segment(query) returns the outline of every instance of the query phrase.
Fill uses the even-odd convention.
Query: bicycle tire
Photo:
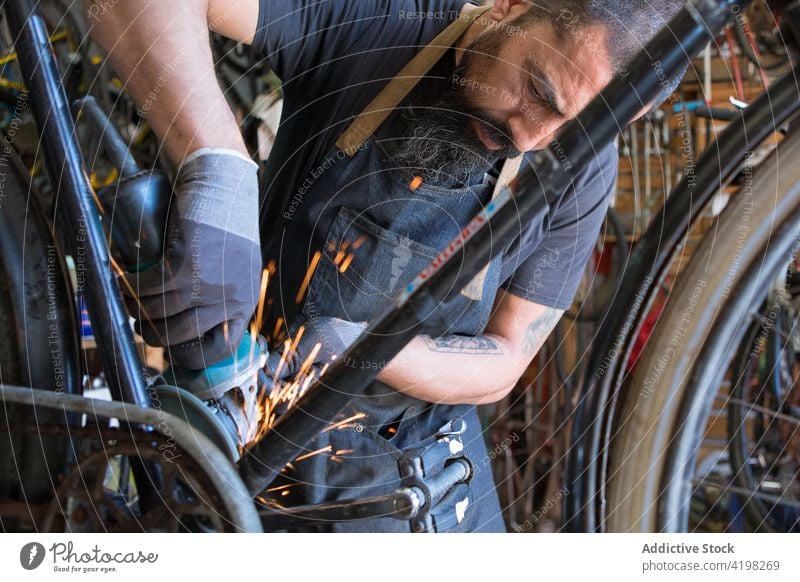
[[[654,301],[659,287],[684,238],[714,194],[730,182],[739,169],[748,151],[753,151],[800,109],[797,80],[800,68],[795,68],[770,86],[752,105],[742,112],[699,157],[691,181],[685,176],[673,190],[663,207],[634,247],[618,292],[597,332],[581,386],[570,438],[570,451],[565,479],[571,493],[565,500],[566,530],[583,532],[601,529],[610,437],[619,411],[618,402],[633,344]]]
[[[731,398],[727,405],[728,443],[729,459],[733,484],[743,490],[756,491],[759,486],[760,479],[750,461],[754,457],[750,447],[769,447],[769,434],[780,430],[779,426],[760,410],[751,410],[748,415],[747,406],[741,402],[750,402],[768,408],[772,405],[779,409],[786,396],[782,389],[787,378],[783,377],[783,359],[786,355],[787,347],[775,330],[765,328],[763,322],[757,319],[750,325],[731,367],[732,373]],[[779,512],[776,516],[775,506],[756,496],[740,496],[741,511],[751,531],[775,533],[784,531],[786,521]],[[759,346],[759,338],[764,339],[767,378],[760,375],[758,365],[761,353]],[[752,385],[753,378],[758,381],[759,391],[751,396],[746,389]],[[773,325],[778,326],[785,315],[779,312]],[[770,308],[766,304],[758,311],[763,313]],[[794,350],[788,347],[793,358]]]
[[[24,167],[12,149],[3,189],[4,198],[0,208],[0,382],[77,394],[80,390],[77,330],[75,319],[75,305],[59,246],[56,241],[27,179]],[[20,421],[14,410],[0,397],[0,499],[18,501],[34,504],[49,498],[69,459],[69,442],[64,438],[40,435],[32,437],[14,432],[14,423]],[[35,417],[38,423],[65,422],[67,416],[49,411],[43,411]],[[15,529],[16,522],[0,518],[0,530]]]
[[[754,478],[747,462],[749,456],[747,448],[748,444],[746,437],[743,433],[746,429],[745,416],[741,407],[734,405],[729,405],[727,418],[729,461],[734,482],[740,487],[749,488],[753,486]],[[753,368],[756,361],[752,354],[761,328],[760,324],[754,322],[749,328],[741,345],[740,356],[735,359],[731,367],[732,373],[731,398],[741,400],[746,399],[746,388],[754,376]],[[749,500],[743,500],[742,510],[746,519],[755,524],[763,520],[763,516],[769,512],[760,499],[754,498]],[[764,523],[767,527],[755,529],[772,532],[776,531]]]
[[[766,281],[785,265],[785,255],[794,242],[800,223],[800,133],[794,131],[753,174],[752,191],[759,192],[759,204],[752,204],[752,198],[741,194],[735,197],[716,222],[716,236],[706,236],[679,280],[634,373],[632,388],[625,394],[619,428],[612,441],[609,477],[607,483],[608,505],[605,521],[608,531],[680,531],[686,529],[688,521],[687,493],[691,493],[691,475],[698,450],[697,433],[702,433],[711,401],[727,368],[725,349],[739,344],[746,330],[742,317],[753,305],[760,306],[767,291]],[[675,349],[676,330],[680,330],[680,351]],[[748,229],[741,228],[741,217],[747,215]],[[764,200],[764,194],[775,197],[771,204]],[[687,324],[687,306],[692,306]],[[737,244],[743,232],[745,241]]]

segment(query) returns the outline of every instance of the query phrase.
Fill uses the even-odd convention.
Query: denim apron
[[[456,189],[440,189],[422,184],[413,189],[399,170],[386,171],[378,130],[383,120],[371,118],[370,108],[391,113],[416,82],[409,85],[408,77],[419,78],[428,71],[402,71],[351,124],[314,173],[314,183],[305,191],[303,221],[292,228],[308,228],[309,255],[316,249],[322,253],[309,284],[297,322],[329,315],[350,321],[369,321],[389,307],[399,291],[430,263],[492,197],[494,187],[489,182]],[[299,483],[303,503],[316,504],[390,493],[401,484],[397,461],[404,450],[433,442],[440,428],[456,417],[466,421],[466,431],[461,435],[465,452],[476,470],[470,483],[471,499],[461,521],[449,531],[505,531],[480,422],[474,406],[431,404],[399,392],[376,380],[367,389],[363,397],[357,398],[336,418],[341,423],[318,435],[308,448],[308,452],[323,451],[294,462],[291,479]],[[440,308],[441,334],[481,335],[488,321],[499,284],[501,252],[469,285]],[[354,532],[409,532],[409,523],[389,517],[332,524],[326,530]],[[445,47],[438,36],[429,46],[439,43],[441,50],[435,62],[472,22],[461,19],[448,26],[451,38]],[[405,87],[398,91],[395,83],[400,78]],[[379,369],[385,362],[372,362]],[[298,273],[291,284],[299,284]]]

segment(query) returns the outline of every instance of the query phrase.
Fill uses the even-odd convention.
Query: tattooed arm
[[[556,324],[564,311],[531,302],[500,290],[495,302],[493,314],[483,335],[475,337],[456,335],[433,338],[423,335],[417,337],[380,372],[378,379],[398,390],[425,401],[448,404],[481,404],[500,400],[512,389]]]

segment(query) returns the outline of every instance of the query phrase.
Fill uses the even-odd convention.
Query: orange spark
[[[276,323],[273,332],[273,336],[277,336],[278,333],[284,320],[282,316],[280,316],[276,321]]]
[[[339,268],[339,273],[344,273],[350,265],[354,257],[354,253],[350,253],[345,260],[341,265]]]
[[[361,419],[366,417],[366,413],[359,412],[354,415],[332,424],[328,427],[322,430],[321,432],[327,432],[331,430],[335,430],[341,428],[348,423]]]
[[[316,251],[312,257],[311,261],[299,290],[294,301],[298,304],[301,302],[305,294],[311,279],[316,269],[321,257],[320,251]]]
[[[298,462],[319,454],[327,452],[331,452],[332,448],[331,445],[327,445],[327,446],[317,450],[307,453],[296,458],[294,462]]]
[[[260,331],[262,326],[263,310],[266,293],[269,277],[269,271],[265,268],[262,272],[259,300],[258,302],[255,321],[257,330]]]

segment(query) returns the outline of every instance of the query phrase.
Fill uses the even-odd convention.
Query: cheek
[[[466,103],[475,109],[483,110],[495,114],[505,114],[513,109],[518,103],[518,98],[515,94],[516,88],[500,75],[492,73],[468,77],[469,81],[461,90]]]

